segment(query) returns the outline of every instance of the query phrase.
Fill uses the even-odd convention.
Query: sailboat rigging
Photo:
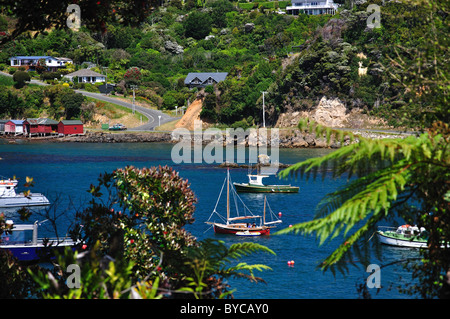
[[[265,196],[264,199],[264,208],[263,215],[254,215],[241,199],[232,185],[229,170],[227,170],[227,176],[224,181],[217,201],[213,211],[206,223],[208,224],[212,224],[215,232],[223,234],[248,235],[270,235],[270,229],[276,227],[275,224],[283,222],[272,212]],[[217,212],[217,208],[225,185],[226,185],[227,200],[226,209],[226,218]],[[231,210],[230,203],[230,195],[232,195],[235,204],[236,212],[236,216],[232,218],[230,211]],[[221,218],[222,222],[211,222],[211,218],[216,215]],[[244,209],[243,215],[240,214],[238,206],[238,201],[243,205]],[[266,221],[266,207],[267,207],[271,217],[271,221]],[[255,221],[259,219],[259,225],[257,225]],[[246,220],[252,220],[249,222],[243,222]]]

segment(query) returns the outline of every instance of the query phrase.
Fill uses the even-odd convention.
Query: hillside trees
[[[83,26],[92,31],[106,32],[106,23],[113,22],[125,25],[137,26],[144,21],[152,10],[159,5],[159,2],[153,0],[135,1],[130,2],[118,0],[112,1],[94,1],[85,0],[76,2],[80,8]],[[10,35],[2,40],[2,44],[8,42],[27,31],[31,31],[44,32],[44,30],[53,28],[60,29],[66,29],[68,16],[66,12],[68,7],[73,2],[52,0],[45,5],[38,2],[17,1],[3,0],[2,5],[5,11],[17,18],[17,22],[14,29]]]
[[[184,32],[186,38],[191,37],[197,40],[203,39],[210,33],[212,21],[211,17],[208,13],[204,12],[195,11],[190,13],[184,22],[184,26],[185,34]]]
[[[60,117],[68,119],[80,117],[81,107],[85,100],[82,94],[76,93],[72,90],[61,85],[55,85],[43,87],[30,85],[17,89],[11,86],[1,85],[0,96],[0,116],[4,118],[16,118],[39,117],[43,113],[52,118],[59,119]]]
[[[350,15],[342,15],[346,22],[346,29],[342,34],[342,38],[356,47],[367,55],[364,65],[369,67],[368,75],[372,77],[368,83],[358,83],[355,78],[352,85],[356,93],[365,91],[366,97],[373,91],[379,102],[377,107],[367,104],[371,113],[387,119],[390,125],[411,127],[422,129],[429,127],[436,121],[448,122],[450,115],[447,105],[448,101],[448,55],[449,39],[446,35],[450,30],[445,18],[449,11],[448,3],[436,1],[425,2],[421,1],[400,1],[381,4],[382,20],[381,27],[367,30],[361,21],[365,21],[368,15],[365,11],[368,3],[358,6],[354,13]]]

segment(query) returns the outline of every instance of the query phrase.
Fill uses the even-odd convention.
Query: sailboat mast
[[[263,219],[263,223],[265,226],[266,220],[265,222],[266,208],[266,196],[264,196],[264,206]]]
[[[229,194],[229,169],[227,169],[227,223],[228,223],[230,216],[230,203],[229,199],[230,201]]]

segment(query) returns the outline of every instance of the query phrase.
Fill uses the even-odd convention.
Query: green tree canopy
[[[208,13],[204,12],[194,11],[188,15],[184,22],[185,32],[185,37],[191,37],[197,40],[204,39],[211,31],[211,26],[212,22],[211,17]]]

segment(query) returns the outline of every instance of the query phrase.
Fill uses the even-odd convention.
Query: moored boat
[[[14,179],[4,179],[0,181],[0,207],[16,207],[37,206],[41,206],[50,205],[50,203],[46,196],[40,193],[31,193],[26,194],[22,193],[17,194],[15,191],[18,181]]]
[[[10,251],[14,257],[23,262],[31,262],[41,260],[50,257],[54,257],[54,249],[63,249],[66,247],[75,247],[77,243],[69,238],[65,238],[61,239],[57,238],[38,238],[38,227],[41,225],[37,221],[33,224],[14,224],[9,220],[6,222],[13,225],[12,231],[3,233],[0,238],[0,249]]]
[[[378,237],[381,243],[383,244],[400,247],[419,248],[427,248],[427,234],[426,230],[422,227],[420,228],[416,226],[407,225],[403,225],[396,228],[394,227],[387,227],[381,226],[377,232]]]
[[[237,237],[238,236],[259,236],[262,234],[259,232],[251,232],[248,230],[244,230],[246,231],[236,232]]]
[[[269,177],[268,175],[264,175],[256,174],[254,175],[250,174],[248,175],[249,181],[248,183],[238,183],[234,182],[233,184],[236,189],[236,191],[241,193],[245,192],[252,193],[298,193],[300,187],[289,185],[267,185],[262,182],[263,178]]]
[[[242,201],[242,200],[237,194],[233,187],[230,187],[230,175],[228,169],[226,178],[223,185],[214,209],[210,217],[206,223],[211,225],[212,223],[215,233],[240,235],[241,236],[245,235],[249,236],[254,235],[258,236],[261,235],[270,235],[270,229],[275,227],[274,225],[281,222],[269,208],[271,215],[271,221],[266,221],[266,206],[268,206],[267,199],[264,197],[264,208],[263,215],[254,215]],[[240,201],[244,207],[244,215],[239,215],[235,217],[230,217],[230,192],[234,197],[234,202]],[[216,211],[225,183],[227,188],[227,195],[226,218]],[[210,222],[210,220],[215,213],[224,221],[222,222]],[[257,226],[256,222],[242,222],[246,220],[255,221],[259,219],[259,223]],[[237,215],[238,211],[236,207]]]
[[[252,166],[249,167],[248,178],[248,183],[233,183],[234,186],[237,192],[242,193],[299,193],[299,187],[297,186],[278,184],[271,185],[267,185],[263,183],[263,179],[269,177],[272,173],[266,174],[262,174],[262,170],[261,167],[270,166],[271,162],[270,157],[265,154],[260,154],[258,157],[258,162],[256,165],[256,174],[252,174]]]

